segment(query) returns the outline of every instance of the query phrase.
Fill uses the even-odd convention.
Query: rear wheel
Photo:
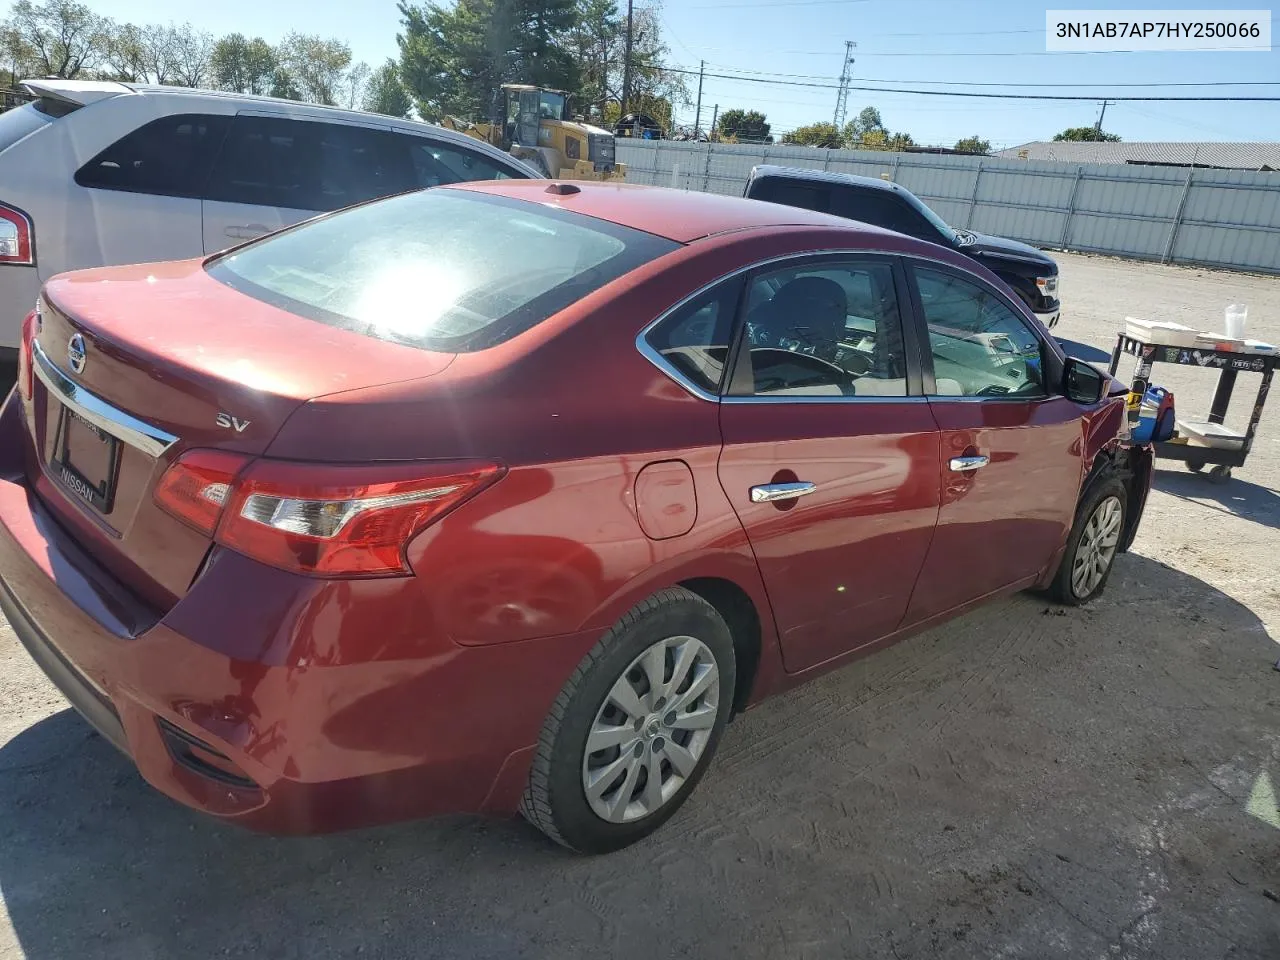
[[[726,623],[707,602],[684,588],[671,588],[654,595],[625,615],[585,658],[555,701],[540,738],[521,810],[526,819],[560,844],[584,853],[601,853],[621,848],[653,832],[675,813],[700,780],[718,744],[733,698],[735,667],[733,644]]]
[[[1106,479],[1095,485],[1080,504],[1062,561],[1049,588],[1050,595],[1059,602],[1069,605],[1081,605],[1101,594],[1110,575],[1125,526],[1127,495],[1124,485],[1118,479]]]

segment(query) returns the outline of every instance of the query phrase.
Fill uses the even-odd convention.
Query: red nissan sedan
[[[728,718],[765,697],[1003,593],[1037,587],[1072,605],[1096,597],[1136,528],[1149,489],[1150,452],[1126,442],[1123,388],[1062,351],[1006,287],[962,254],[850,221],[754,201],[630,186],[511,181],[428,190],[348,209],[201,261],[90,270],[52,279],[25,325],[19,382],[0,412],[0,605],[23,644],[74,705],[166,795],[207,813],[271,832],[315,832],[452,811],[520,812],[556,841],[583,852],[616,849],[654,831],[685,801],[708,766]]]

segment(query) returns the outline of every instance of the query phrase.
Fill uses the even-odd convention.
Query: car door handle
[[[951,458],[949,462],[949,467],[951,471],[958,472],[967,472],[975,470],[987,465],[989,462],[989,457],[981,455],[971,455]]]
[[[754,486],[750,488],[750,498],[753,503],[764,503],[792,499],[807,495],[817,491],[815,482],[800,482],[774,483]]]
[[[230,238],[237,239],[251,239],[262,236],[269,232],[269,227],[259,224],[248,224],[250,225],[230,226],[225,229],[225,235]]]

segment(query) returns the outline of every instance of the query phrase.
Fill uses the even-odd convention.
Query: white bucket
[[[1225,309],[1225,332],[1228,337],[1234,339],[1244,339],[1248,309],[1246,304],[1229,304]]]

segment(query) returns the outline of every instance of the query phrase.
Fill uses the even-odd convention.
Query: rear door
[[[912,601],[907,622],[922,620],[1038,574],[1056,554],[1072,523],[1081,479],[1084,410],[1046,384],[1050,348],[1004,293],[972,274],[936,264],[914,262],[908,268],[918,311],[927,333],[929,347],[925,354],[925,387],[941,436],[942,500],[937,528]]]
[[[39,264],[42,280],[65,270],[94,266],[179,259],[202,255],[200,195],[231,121],[231,116],[202,113],[182,113],[158,118],[132,128],[81,166],[74,174],[75,184],[85,195],[84,220],[60,225],[67,235],[65,258],[46,257]],[[98,229],[78,229],[86,224],[96,224]],[[41,223],[37,229],[55,228]]]
[[[367,126],[246,111],[236,116],[208,182],[203,201],[203,250],[210,254],[320,214],[374,198],[400,193],[417,185],[408,151],[401,138],[384,126]]]
[[[902,322],[905,279],[892,258],[866,256],[802,258],[749,276],[744,299],[745,329],[720,416],[724,445],[719,467],[720,480],[750,539],[775,613],[786,669],[797,672],[886,636],[899,627],[927,551],[938,513],[938,433],[921,389],[918,353]]]

